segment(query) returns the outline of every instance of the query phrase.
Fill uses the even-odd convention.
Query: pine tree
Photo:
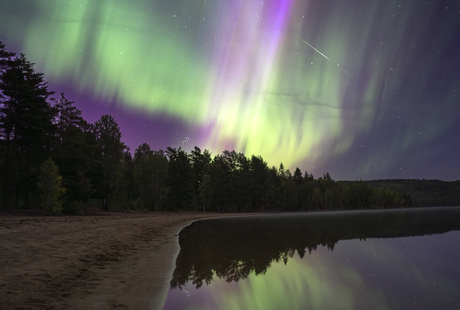
[[[167,158],[162,150],[157,152],[153,151],[148,153],[148,155],[143,157],[139,157],[137,162],[135,163],[134,172],[134,180],[138,188],[141,205],[146,209],[156,211],[160,208],[162,203],[165,192],[168,164]]]
[[[214,158],[210,167],[210,172],[209,172],[211,179],[212,187],[213,201],[217,207],[217,211],[220,212],[224,210],[229,208],[230,203],[233,199],[232,194],[233,186],[231,178],[231,169],[228,163],[221,154],[214,157]]]
[[[97,148],[97,152],[100,156],[100,162],[99,163],[101,170],[97,192],[99,193],[99,197],[106,200],[109,194],[115,190],[118,168],[122,161],[123,153],[126,147],[122,141],[121,143],[121,133],[120,128],[113,116],[106,114],[96,121],[94,127],[94,132]],[[105,206],[107,210],[107,205],[105,205]]]
[[[92,190],[92,185],[89,176],[89,171],[91,164],[91,146],[88,140],[89,136],[89,127],[87,123],[83,118],[80,111],[74,106],[74,102],[68,100],[63,93],[57,99],[54,107],[57,112],[54,122],[56,126],[56,136],[54,150],[54,158],[59,167],[63,177],[63,185],[67,188],[66,201],[80,201],[90,197]]]
[[[9,63],[13,58],[15,55],[16,54],[8,51],[7,51],[4,43],[0,41],[0,73],[3,73],[6,68],[7,68]],[[1,97],[1,92],[0,95]]]
[[[134,177],[134,170],[135,166],[129,148],[126,148],[123,154],[122,162],[119,167],[118,174],[118,179],[116,182],[116,188],[114,193],[110,196],[111,200],[109,203],[114,205],[117,210],[128,209],[137,209],[136,200],[139,197],[138,190]]]
[[[55,105],[56,113],[56,117],[55,119],[57,136],[62,144],[66,142],[73,139],[76,131],[83,131],[87,129],[89,124],[85,121],[82,116],[82,112],[75,107],[73,101],[69,101],[65,96],[62,92],[57,99]]]
[[[206,212],[206,208],[208,205],[208,210],[212,203],[212,188],[211,179],[209,174],[203,174],[203,179],[200,185],[198,190],[199,192],[199,198],[200,202],[203,207],[203,211]]]
[[[303,183],[302,173],[300,169],[297,167],[294,172],[293,177],[294,180],[297,185],[299,185]]]
[[[3,203],[4,208],[12,204],[18,207],[20,203],[25,207],[29,207],[29,197],[34,193],[37,176],[34,172],[43,160],[49,155],[55,129],[52,121],[57,111],[49,104],[48,97],[54,93],[48,90],[43,74],[34,71],[33,64],[28,61],[24,54],[19,56],[7,61],[3,61],[3,66],[0,78],[0,91],[2,95],[0,107],[0,129],[4,140],[5,150],[3,157],[4,166]]]
[[[4,208],[8,207],[9,194],[8,190],[11,180],[11,171],[9,163],[9,155],[10,139],[11,131],[9,122],[5,122],[4,117],[5,110],[4,105],[5,95],[4,97],[2,89],[0,86],[0,119],[2,119],[0,129],[0,174],[2,177],[3,182],[2,182],[0,191],[1,203]],[[3,80],[4,71],[8,69],[11,62],[15,54],[10,52],[6,51],[5,46],[1,41],[0,44],[0,75]]]
[[[40,167],[39,180],[37,184],[40,196],[40,204],[45,213],[51,215],[56,215],[62,213],[62,207],[61,196],[65,193],[66,189],[62,185],[62,178],[59,174],[59,169],[51,158],[48,158]]]
[[[180,148],[176,150],[175,148],[167,147],[166,153],[168,160],[168,183],[169,193],[168,197],[169,205],[175,210],[184,210],[191,209],[193,202],[193,182],[192,165],[188,154]]]
[[[251,176],[251,188],[253,195],[253,211],[258,211],[263,210],[267,195],[267,191],[266,182],[267,178],[268,166],[261,156],[257,156],[253,155],[250,162]]]
[[[196,206],[200,204],[196,201],[199,200],[198,194],[199,188],[203,180],[204,175],[208,173],[211,161],[211,155],[207,149],[202,153],[201,149],[195,146],[195,147],[191,152],[192,173],[193,179],[193,193]]]
[[[135,163],[139,162],[142,158],[147,158],[152,152],[151,148],[150,147],[147,143],[143,143],[136,149],[134,155],[134,159]]]

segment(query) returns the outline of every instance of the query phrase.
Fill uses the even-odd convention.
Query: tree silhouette
[[[36,187],[37,168],[42,161],[50,155],[50,149],[55,131],[53,121],[56,111],[47,100],[54,93],[48,90],[43,74],[34,71],[33,64],[28,61],[24,54],[12,59],[2,59],[2,66],[0,80],[1,103],[0,108],[0,128],[5,144],[4,161],[3,207],[14,205],[17,209],[21,203],[23,207],[29,207],[29,199]]]
[[[102,198],[106,199],[110,193],[114,191],[116,185],[117,175],[116,175],[122,159],[123,153],[126,147],[121,140],[122,135],[118,124],[113,116],[106,114],[96,121],[94,127],[94,132],[99,155],[101,160],[100,164],[102,169],[102,178],[99,179],[99,192]]]
[[[62,178],[59,174],[59,169],[51,158],[48,158],[40,167],[39,179],[38,183],[38,188],[40,195],[40,204],[42,208],[46,214],[56,215],[62,213],[62,205],[61,196],[65,193],[66,189],[62,185]]]

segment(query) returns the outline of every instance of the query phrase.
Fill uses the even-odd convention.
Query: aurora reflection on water
[[[377,238],[351,239],[320,245],[300,258],[299,252],[292,252],[292,257],[286,257],[286,264],[281,258],[278,262],[272,261],[269,268],[257,276],[253,269],[247,277],[239,277],[238,281],[226,282],[225,277],[219,278],[216,273],[222,276],[222,272],[216,270],[209,284],[204,283],[197,289],[192,277],[188,283],[171,288],[164,309],[436,309],[457,309],[460,293],[460,268],[458,264],[460,257],[460,230],[435,234],[425,235],[391,238]],[[214,249],[204,239],[204,234],[197,237],[200,242],[199,260],[206,261],[206,253]],[[427,226],[409,212],[409,215],[399,224],[404,225],[406,220],[421,227]],[[206,274],[199,266],[195,265],[195,274]],[[230,256],[221,250],[223,246],[218,246],[213,251],[222,252],[222,256]],[[328,235],[328,228],[319,234]],[[437,222],[437,227],[447,227]],[[262,255],[254,260],[263,260]],[[395,214],[399,218],[405,218],[400,214]],[[234,248],[236,244],[226,243]],[[332,237],[326,236],[324,240]]]

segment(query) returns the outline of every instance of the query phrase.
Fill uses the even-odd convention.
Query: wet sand
[[[65,216],[53,217],[0,215],[0,309],[161,309],[169,289],[169,284],[175,265],[175,259],[179,250],[177,235],[181,229],[196,220],[211,217],[220,217],[229,215],[206,213],[154,213],[142,214],[103,213],[93,216]]]

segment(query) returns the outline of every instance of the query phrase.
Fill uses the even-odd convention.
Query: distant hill
[[[450,182],[438,180],[414,179],[388,179],[384,180],[375,180],[363,181],[374,187],[382,187],[407,194],[412,198],[412,207],[437,206],[460,206],[460,180]]]

